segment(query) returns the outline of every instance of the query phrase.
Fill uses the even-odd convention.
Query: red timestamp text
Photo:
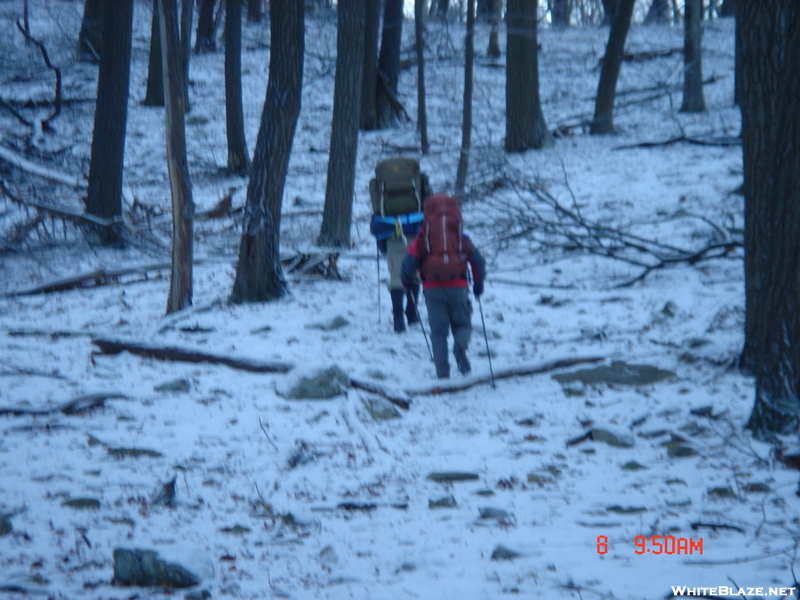
[[[677,554],[703,554],[703,538],[696,539],[692,538],[677,537],[669,535],[666,536],[657,535],[653,536],[634,536],[633,543],[636,549],[634,554],[666,554],[670,555]],[[609,550],[609,539],[606,535],[597,536],[596,543],[596,550],[598,554],[606,554]]]

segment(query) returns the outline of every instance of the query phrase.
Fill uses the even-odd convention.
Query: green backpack
[[[410,158],[390,158],[379,162],[375,169],[375,177],[371,180],[369,185],[371,201],[374,215],[387,216],[395,216],[422,211],[423,187],[427,185],[427,177],[421,173],[418,161]]]

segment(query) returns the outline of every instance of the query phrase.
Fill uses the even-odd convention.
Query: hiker
[[[422,206],[425,198],[430,192],[427,175],[420,172],[419,162],[410,158],[391,158],[379,162],[375,170],[377,176],[370,181],[370,193],[373,210],[370,231],[376,238],[379,253],[385,256],[389,275],[388,288],[392,304],[393,330],[398,333],[404,333],[406,321],[411,325],[418,321],[417,303],[420,289],[419,279],[416,275],[405,289],[400,279],[402,262],[407,252],[408,242],[416,236],[422,224],[423,218]]]
[[[466,353],[472,330],[471,317],[472,307],[469,295],[468,264],[473,278],[472,290],[477,300],[483,294],[485,275],[485,259],[463,231],[463,221],[458,203],[455,199],[445,194],[435,194],[425,199],[423,224],[417,236],[409,245],[407,254],[402,264],[401,281],[406,288],[412,286],[416,272],[420,274],[426,302],[431,333],[431,342],[437,377],[441,379],[448,378],[450,374],[447,343],[448,331],[452,330],[454,341],[453,352],[459,372],[465,375],[471,372],[471,366]]]

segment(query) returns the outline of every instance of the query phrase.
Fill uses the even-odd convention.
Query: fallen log
[[[236,357],[207,353],[199,350],[168,346],[160,346],[129,340],[96,337],[92,339],[92,343],[98,347],[101,354],[113,355],[128,352],[137,355],[158,360],[198,363],[221,364],[237,369],[251,372],[264,373],[287,373],[295,366],[288,363],[260,361],[244,357]]]
[[[493,380],[534,375],[552,371],[579,364],[599,362],[605,360],[605,357],[578,357],[557,360],[536,364],[522,365],[501,370],[494,372]],[[431,387],[416,389],[405,389],[406,393],[412,395],[437,395],[462,391],[483,384],[491,384],[492,378],[491,374],[469,376],[459,382],[443,382]]]

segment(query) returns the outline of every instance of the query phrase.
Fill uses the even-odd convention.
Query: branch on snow
[[[93,338],[92,343],[98,347],[101,354],[113,355],[126,352],[141,356],[158,360],[198,363],[221,364],[237,369],[251,372],[264,373],[287,373],[295,366],[288,363],[261,361],[244,357],[235,357],[204,352],[199,350],[168,346],[159,346],[131,340],[104,338]]]
[[[55,92],[54,109],[50,116],[41,121],[43,129],[50,129],[49,123],[60,114],[62,106],[62,78],[61,71],[51,63],[48,53],[44,45],[30,35],[19,21],[16,21],[17,26],[25,38],[35,44],[40,50],[46,65],[55,72],[56,82]]]
[[[579,364],[599,362],[605,360],[605,357],[576,357],[556,360],[537,364],[522,365],[501,370],[494,372],[494,380],[534,375],[557,370]],[[432,387],[405,391],[409,394],[426,395],[437,395],[462,391],[480,385],[493,382],[491,375],[478,375],[465,378],[462,382],[440,383]]]
[[[78,414],[94,408],[103,406],[106,399],[121,398],[128,398],[125,395],[114,392],[108,393],[99,393],[84,395],[65,402],[55,407],[47,409],[40,409],[25,407],[0,407],[0,415],[46,415],[59,412],[67,415]]]

